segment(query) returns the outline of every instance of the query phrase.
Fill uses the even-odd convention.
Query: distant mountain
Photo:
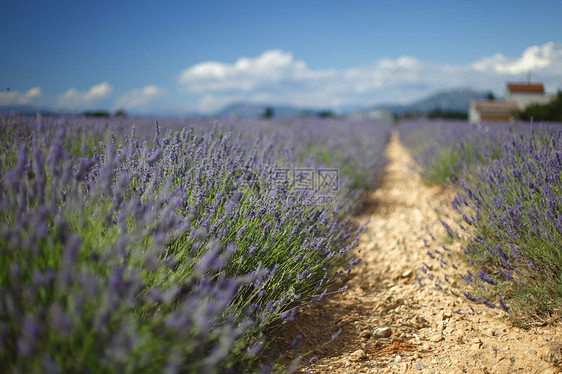
[[[468,111],[469,104],[471,100],[478,100],[485,99],[489,91],[480,90],[465,88],[436,92],[422,99],[409,104],[402,105],[398,104],[389,104],[376,106],[376,109],[385,109],[400,115],[407,112],[429,112],[439,108],[443,111]]]
[[[249,118],[253,118],[262,116],[265,112],[265,106],[253,104],[243,103],[235,103],[227,106],[215,114],[216,117],[228,117]]]
[[[322,112],[317,110],[298,108],[290,106],[280,106],[240,102],[229,105],[214,115],[217,117],[256,118],[262,117],[265,113],[268,107],[273,109],[273,118],[284,118],[308,116],[317,116]]]
[[[24,105],[11,105],[9,106],[4,106],[0,107],[0,112],[5,113],[17,113],[23,115],[35,115],[38,113],[45,116],[57,116],[63,114],[58,112],[57,112],[44,108],[37,107]]]
[[[460,88],[448,90],[440,91],[408,104],[384,104],[375,106],[373,109],[384,109],[399,115],[409,112],[422,112],[426,113],[438,109],[442,111],[456,111],[467,112],[471,100],[478,100],[485,99],[489,91],[466,88]],[[310,109],[306,109],[287,106],[280,106],[239,102],[227,106],[214,116],[219,117],[254,118],[262,117],[265,112],[267,107],[273,107],[273,117],[278,118],[313,116],[318,116],[322,111]]]
[[[479,90],[467,88],[460,88],[445,91],[441,91],[430,95],[417,101],[405,105],[391,103],[378,105],[370,109],[384,109],[399,115],[409,112],[430,112],[436,109],[443,111],[467,111],[470,101],[474,99],[484,99],[489,91]],[[218,118],[233,117],[244,119],[245,118],[259,118],[263,116],[268,107],[273,109],[273,117],[276,118],[319,116],[329,112],[321,110],[301,108],[285,105],[272,105],[243,102],[230,104],[213,115]],[[44,115],[76,115],[80,113],[63,113],[44,108],[18,105],[0,107],[0,112],[7,112],[18,113],[26,115],[34,115],[37,113]],[[195,117],[205,116],[200,113],[190,113],[189,115]],[[368,112],[369,110],[362,109],[361,112]],[[349,113],[354,111],[350,106]],[[165,115],[164,112],[159,115]]]

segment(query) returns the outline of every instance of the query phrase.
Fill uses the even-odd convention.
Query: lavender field
[[[513,319],[523,325],[536,316],[560,316],[562,305],[562,128],[559,124],[534,124],[530,123],[508,124],[494,123],[471,125],[464,122],[404,122],[399,127],[402,139],[409,146],[422,169],[421,174],[428,183],[447,184],[458,192],[451,205],[458,212],[458,217],[450,217],[457,225],[443,222],[450,239],[462,239],[464,260],[472,267],[462,277],[471,288],[463,293],[467,299],[508,311]]]
[[[346,278],[358,261],[352,253],[363,230],[351,217],[360,210],[368,192],[375,190],[384,165],[383,151],[392,130],[389,124],[374,121],[312,119],[227,121],[131,118],[41,117],[0,116],[0,341],[1,368],[16,373],[105,372],[133,373],[270,372],[276,362],[268,355],[272,338],[302,308],[344,290]],[[427,184],[446,184],[458,192],[452,203],[458,215],[442,219],[449,235],[441,241],[461,240],[464,259],[472,269],[463,275],[466,299],[508,311],[519,322],[533,315],[558,315],[562,304],[562,170],[561,127],[553,124],[478,124],[412,121],[397,124],[401,141],[410,149]]]
[[[335,291],[357,261],[351,253],[362,230],[349,216],[360,207],[366,191],[373,189],[383,164],[382,152],[391,130],[386,123],[314,119],[227,122],[114,118],[39,118],[4,115],[0,119],[0,309],[0,359],[3,369],[16,373],[101,372],[114,373],[193,373],[269,371],[259,359],[269,346],[265,333],[285,324],[303,306],[315,303]]]

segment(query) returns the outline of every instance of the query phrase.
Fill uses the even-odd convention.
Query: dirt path
[[[558,342],[562,342],[562,328],[553,326],[523,330],[513,327],[501,320],[502,314],[498,310],[468,302],[460,293],[459,263],[453,258],[459,244],[449,243],[444,250],[439,242],[445,234],[435,209],[442,213],[447,211],[447,196],[442,188],[424,186],[416,173],[412,171],[412,159],[394,133],[386,151],[389,162],[379,188],[372,195],[363,219],[370,217],[367,231],[361,239],[358,256],[363,260],[348,283],[349,289],[343,294],[332,297],[320,305],[302,311],[285,331],[282,339],[288,359],[306,354],[299,372],[322,373],[506,373],[510,372],[531,373],[554,373],[559,372],[552,363],[561,358]],[[299,334],[303,338],[295,350],[287,348]],[[341,332],[336,340],[329,338],[340,328]]]

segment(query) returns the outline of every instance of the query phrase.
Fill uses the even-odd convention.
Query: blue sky
[[[231,102],[242,101],[337,109],[359,106],[371,97],[366,106],[389,102],[408,102],[441,89],[462,86],[490,90],[501,96],[507,80],[524,80],[529,72],[552,92],[562,88],[562,1],[438,1],[431,2],[409,1],[285,1],[281,2],[183,1],[56,1],[4,0],[0,6],[0,105],[35,105],[62,110],[109,109],[124,108],[131,113],[176,114],[205,110],[212,112]],[[178,81],[188,94],[165,72],[162,66]]]

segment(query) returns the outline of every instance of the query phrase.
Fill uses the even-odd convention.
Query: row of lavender
[[[370,122],[317,121],[313,120],[213,123],[209,121],[165,120],[160,125],[149,119],[27,118],[3,115],[0,119],[0,282],[0,361],[3,368],[14,373],[111,372],[246,372],[259,369],[258,359],[268,345],[264,330],[291,319],[298,308],[318,301],[357,262],[350,253],[361,230],[348,217],[361,202],[363,190],[372,188],[381,167],[383,149],[389,134],[389,126]]]
[[[506,310],[511,308],[512,316],[521,321],[534,314],[560,314],[562,302],[562,127],[558,124],[504,124],[496,123],[471,125],[465,122],[436,122],[430,123],[410,122],[399,125],[401,138],[413,152],[422,169],[422,175],[429,183],[450,183],[458,192],[451,205],[460,214],[457,233],[447,226],[449,235],[463,237],[465,258],[474,270],[462,276],[464,280],[476,287],[463,293],[468,299]]]

